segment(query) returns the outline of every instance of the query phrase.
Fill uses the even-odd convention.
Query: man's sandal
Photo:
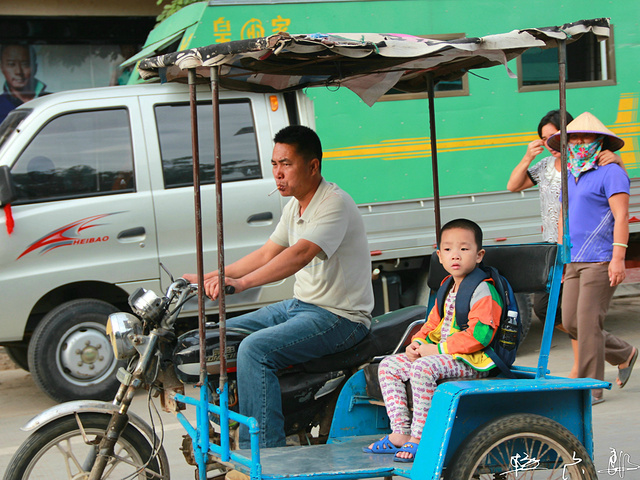
[[[399,449],[394,457],[394,461],[397,462],[410,463],[414,461],[418,446],[418,444],[413,442],[407,442]],[[410,458],[406,458],[398,457],[397,453],[406,451],[412,455]]]
[[[383,438],[375,442],[369,447],[363,447],[363,453],[384,454],[393,454],[397,453],[401,448],[396,446],[389,440],[389,436],[388,435]]]

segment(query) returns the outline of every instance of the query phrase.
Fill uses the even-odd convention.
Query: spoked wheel
[[[558,423],[548,418],[531,414],[514,414],[495,419],[476,430],[461,445],[447,468],[446,478],[452,480],[465,480],[469,479],[488,480],[500,479],[509,480],[553,480],[597,480],[597,475],[593,463],[585,448],[571,432]]]
[[[84,436],[75,416],[66,417],[46,425],[31,435],[15,454],[10,463],[5,474],[4,480],[28,480],[47,479],[86,480],[96,457],[98,444],[106,429],[110,416],[101,414],[82,414],[78,417],[84,431]],[[159,463],[148,440],[133,426],[127,425],[114,449],[114,455],[109,461],[101,479],[161,479]]]

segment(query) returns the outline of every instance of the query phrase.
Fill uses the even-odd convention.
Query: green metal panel
[[[279,31],[294,33],[330,32],[388,32],[426,35],[461,33],[469,37],[505,32],[519,28],[554,25],[587,18],[610,17],[614,30],[616,85],[568,89],[567,108],[574,116],[588,109],[628,142],[621,154],[631,177],[640,175],[640,121],[638,114],[640,63],[636,61],[640,38],[637,21],[640,16],[640,2],[629,0],[609,2],[570,0],[561,5],[552,0],[503,2],[468,0],[371,0],[367,1],[277,2],[201,3],[184,9],[164,22],[150,35],[148,43],[152,43],[192,24],[184,34],[181,49],[221,42],[269,35]],[[427,197],[432,195],[429,142],[428,107],[426,99],[380,102],[370,108],[349,90],[314,88],[306,93],[314,100],[317,129],[326,152],[323,167],[323,175],[348,190],[359,204]],[[442,195],[467,194],[504,190],[511,170],[522,157],[529,142],[537,138],[536,129],[538,121],[547,111],[558,107],[558,91],[518,92],[517,80],[509,77],[502,66],[478,71],[479,76],[469,75],[469,96],[438,98],[436,102],[436,123]],[[509,64],[512,71],[517,72],[516,61]]]

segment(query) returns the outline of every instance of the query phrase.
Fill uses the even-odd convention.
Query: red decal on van
[[[72,245],[76,245],[108,241],[109,237],[105,236],[93,238],[83,238],[79,236],[81,231],[94,227],[104,225],[92,223],[103,218],[120,212],[106,214],[98,215],[79,220],[53,231],[31,244],[17,259],[19,259],[25,255],[35,250],[40,249],[40,253],[43,254],[60,247]]]

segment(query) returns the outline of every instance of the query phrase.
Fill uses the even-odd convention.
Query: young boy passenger
[[[436,381],[453,377],[484,378],[495,365],[483,350],[491,341],[499,325],[502,308],[502,303],[491,281],[483,281],[475,289],[471,298],[467,329],[460,330],[455,319],[455,299],[462,281],[475,269],[482,260],[485,252],[482,248],[482,231],[475,222],[465,219],[458,219],[449,222],[442,227],[437,252],[440,262],[453,279],[452,285],[445,297],[442,319],[440,313],[440,306],[436,303],[429,314],[425,324],[406,349],[405,353],[387,357],[381,363],[379,369],[379,380],[387,412],[390,419],[392,433],[363,449],[366,453],[395,454],[394,460],[400,462],[413,462],[436,387]],[[409,411],[405,383],[409,379],[413,393],[413,417]]]

